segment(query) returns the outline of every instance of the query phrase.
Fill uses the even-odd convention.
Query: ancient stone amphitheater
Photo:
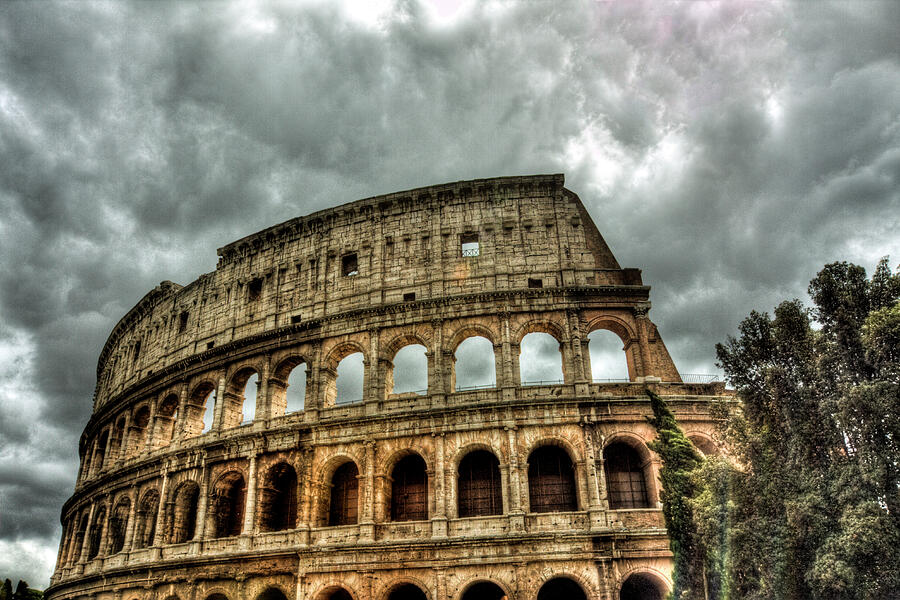
[[[577,196],[565,188],[561,174],[457,182],[362,200],[282,223],[220,248],[217,269],[184,287],[166,281],[146,295],[114,328],[99,357],[93,415],[80,438],[81,465],[74,494],[62,509],[63,534],[49,599],[146,600],[338,600],[661,599],[670,586],[671,557],[658,500],[658,459],[646,446],[655,435],[647,423],[647,386],[665,397],[701,450],[712,452],[709,403],[725,391],[721,383],[683,383],[649,315],[649,291],[638,270],[620,267]],[[588,336],[602,329],[620,338],[626,381],[593,380]],[[528,381],[527,342],[551,335],[559,380]]]

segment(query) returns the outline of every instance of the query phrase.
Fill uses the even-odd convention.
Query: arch
[[[447,338],[446,347],[449,351],[454,352],[458,349],[459,345],[467,339],[473,337],[484,337],[494,345],[499,337],[491,328],[477,323],[470,323],[459,328],[452,333]]]
[[[169,444],[174,438],[178,414],[179,399],[177,394],[171,393],[166,396],[160,403],[157,409],[155,419],[155,435],[154,446],[158,448]]]
[[[106,519],[106,508],[102,507],[95,513],[91,528],[88,553],[87,559],[91,560],[98,556],[101,546],[103,531]]]
[[[80,560],[84,545],[85,537],[87,533],[87,526],[89,518],[89,512],[86,508],[81,515],[75,533],[74,542],[69,555],[69,562],[76,562]]]
[[[641,569],[633,571],[627,575],[619,587],[618,599],[622,600],[664,600],[668,593],[669,587],[665,580],[659,575],[648,570]]]
[[[136,516],[134,545],[135,549],[141,549],[153,545],[155,538],[157,517],[159,509],[159,493],[154,489],[146,492],[141,499],[139,504]]]
[[[320,373],[324,390],[323,401],[323,406],[328,407],[357,401],[362,399],[366,364],[364,348],[358,343],[351,341],[346,341],[339,344],[329,352],[323,361],[323,366]]]
[[[428,364],[427,347],[423,344],[416,341],[402,346],[394,353],[389,363],[385,378],[385,389],[388,394],[414,393],[421,395],[427,394],[428,386]],[[404,336],[405,340],[411,336]]]
[[[632,344],[637,341],[637,335],[630,324],[624,320],[611,315],[604,315],[590,320],[586,328],[587,352],[592,380],[599,382],[628,380],[633,381],[637,373],[634,359],[630,351]],[[622,358],[624,353],[624,363]]]
[[[574,579],[567,576],[557,576],[550,579],[543,584],[540,589],[537,596],[537,600],[587,600],[587,595],[581,584]]]
[[[216,385],[212,382],[207,380],[199,383],[195,386],[189,396],[188,406],[190,413],[188,416],[190,421],[186,428],[189,435],[198,435],[210,431],[213,425],[215,410],[215,406],[217,401],[216,394]]]
[[[109,430],[105,430],[98,436],[96,445],[94,460],[92,461],[93,465],[93,470],[95,474],[100,472],[104,467],[106,447],[109,439]]]
[[[634,439],[620,435],[607,442],[603,449],[604,473],[606,478],[609,509],[614,510],[652,507],[649,480],[652,476],[652,465],[650,451],[641,441],[639,447]]]
[[[704,433],[700,432],[691,432],[686,434],[699,452],[705,457],[719,456],[721,453],[719,447],[711,437]]]
[[[540,383],[561,383],[565,380],[563,355],[560,339],[547,332],[539,331],[532,331],[523,336],[520,343],[519,362],[520,381],[521,385]]]
[[[462,594],[460,595],[459,600],[508,600],[509,596],[508,591],[494,581],[486,579],[478,579],[466,586]]]
[[[473,335],[465,338],[455,347],[452,363],[451,383],[453,391],[464,391],[468,389],[474,389],[496,387],[497,382],[496,373],[496,360],[493,343],[490,339],[480,335]]]
[[[240,425],[253,421],[255,417],[260,378],[258,369],[253,366],[245,366],[238,369],[230,378],[226,391],[226,397],[228,401],[226,405],[226,428]],[[234,417],[228,419],[229,413],[239,411]]]
[[[561,446],[548,444],[538,447],[531,452],[528,459],[528,479],[530,511],[535,513],[576,511],[578,507],[574,464],[569,454]]]
[[[332,474],[327,515],[327,522],[328,526],[352,525],[358,523],[359,505],[359,471],[356,463],[351,460],[343,463],[336,468]]]
[[[216,538],[236,536],[240,534],[243,526],[244,508],[244,502],[246,494],[246,487],[244,478],[242,473],[238,471],[228,471],[219,477],[212,489],[210,499],[212,524],[211,537]]]
[[[171,523],[171,528],[169,538],[171,543],[177,544],[192,540],[195,534],[198,502],[199,498],[199,485],[195,482],[190,480],[181,483],[174,492],[169,519]]]
[[[148,404],[143,404],[135,410],[132,420],[129,435],[129,439],[127,456],[131,457],[141,453],[144,448],[146,439],[147,431],[150,420],[150,410]]]
[[[458,517],[466,517],[496,515],[503,514],[502,491],[499,462],[495,454],[486,450],[474,450],[465,455],[459,463],[457,471],[457,495]]]
[[[284,462],[280,462],[270,468],[266,475],[260,498],[260,507],[259,511],[260,523],[260,530],[265,532],[292,529],[296,527],[297,513],[298,480],[295,469],[290,465]]]
[[[278,587],[274,586],[270,586],[261,592],[256,598],[256,600],[287,600],[287,596],[285,594],[283,590]]]
[[[525,337],[532,333],[545,333],[556,339],[558,343],[562,343],[566,338],[565,329],[563,325],[547,319],[536,319],[524,323],[518,327],[512,335],[513,342],[517,344],[521,344]]]
[[[124,546],[129,514],[131,506],[131,500],[127,497],[122,497],[116,504],[110,517],[109,522],[109,554],[115,554],[123,550]]]
[[[313,596],[316,600],[356,600],[356,595],[342,584],[334,583],[325,586],[323,589]]]
[[[385,600],[427,600],[428,597],[424,590],[417,584],[409,582],[401,582],[391,586]]]
[[[113,436],[111,442],[111,447],[115,452],[118,459],[126,457],[126,452],[127,438],[125,430],[125,416],[123,415],[118,418],[113,429]]]
[[[392,521],[405,521],[424,520],[428,518],[428,483],[427,466],[422,456],[416,453],[412,453],[405,456],[396,462],[391,472],[390,516]]]
[[[305,409],[307,391],[308,363],[302,355],[291,355],[279,362],[273,372],[273,377],[269,379],[271,413],[274,417],[295,412]]]

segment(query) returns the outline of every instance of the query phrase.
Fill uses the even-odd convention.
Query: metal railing
[[[593,378],[592,381],[594,383],[625,383],[630,382],[630,379],[626,378]]]
[[[564,384],[564,380],[560,379],[555,379],[553,380],[538,380],[524,381],[520,384],[523,386],[530,386],[553,385],[560,385]]]
[[[465,248],[461,250],[462,257],[475,257],[479,256],[479,248],[475,247],[477,248],[473,248],[467,249]]]
[[[686,374],[680,373],[679,375],[684,383],[709,383],[723,381],[722,376],[715,374]]]
[[[461,386],[457,386],[455,389],[456,392],[465,391],[469,391],[485,389],[491,389],[497,386],[494,384],[487,384],[485,385]]]

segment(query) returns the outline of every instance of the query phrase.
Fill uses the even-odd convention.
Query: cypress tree
[[[683,432],[665,401],[652,391],[647,390],[654,416],[647,418],[657,431],[657,438],[648,446],[659,455],[662,461],[660,473],[663,513],[674,558],[672,597],[676,599],[695,599],[702,600],[707,597],[706,570],[706,553],[696,529],[690,502],[697,494],[696,481],[692,474],[702,463],[703,459]]]

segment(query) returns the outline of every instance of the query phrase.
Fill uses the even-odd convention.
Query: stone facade
[[[564,188],[561,174],[458,182],[362,200],[286,222],[220,248],[217,270],[184,287],[166,281],[148,294],[116,325],[100,355],[93,412],[80,443],[81,466],[75,491],[62,510],[63,536],[48,598],[101,600],[455,599],[661,598],[670,584],[671,557],[658,501],[658,458],[645,446],[655,435],[647,423],[646,386],[665,396],[689,434],[711,452],[709,402],[725,393],[721,383],[683,383],[649,314],[649,292],[637,269],[621,269],[576,195]],[[520,345],[527,334],[551,334],[559,344],[562,381],[528,386],[520,380]],[[462,342],[477,335],[492,345],[496,384],[478,389],[457,389],[456,352]],[[621,337],[630,381],[593,382],[586,336],[601,328]],[[394,360],[401,348],[423,346],[427,391],[394,393]],[[342,358],[363,355],[362,400],[341,398],[337,383]],[[258,385],[252,420],[247,417],[246,383],[256,374]],[[303,389],[303,409],[289,410],[290,383]],[[303,369],[305,385],[292,378]]]

